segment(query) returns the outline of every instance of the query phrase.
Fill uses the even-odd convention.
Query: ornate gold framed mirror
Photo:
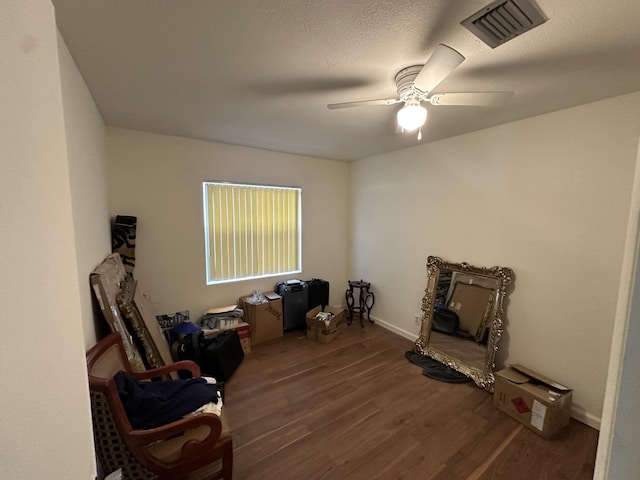
[[[504,303],[508,295],[507,291],[515,276],[510,268],[497,266],[491,267],[479,267],[464,263],[453,263],[434,256],[429,256],[427,260],[427,284],[421,307],[422,317],[420,335],[416,341],[414,350],[418,353],[432,358],[471,378],[478,386],[493,392],[494,380],[495,357],[503,331]],[[455,327],[445,333],[439,326],[434,327],[434,314],[439,315],[446,314],[456,318]]]
[[[118,306],[130,328],[135,341],[139,346],[139,350],[144,354],[144,358],[147,368],[158,368],[173,363],[173,359],[167,341],[164,337],[149,300],[143,293],[132,276],[127,276],[121,283],[119,292],[116,297]]]

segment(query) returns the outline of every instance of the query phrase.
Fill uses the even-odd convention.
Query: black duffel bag
[[[229,330],[221,333],[214,338],[205,340],[201,347],[199,356],[196,360],[200,368],[203,375],[215,377],[218,382],[223,382],[228,380],[240,364],[244,358],[244,352],[242,348],[237,330]]]
[[[442,308],[434,310],[432,321],[432,330],[449,335],[456,335],[459,327],[459,316],[453,311],[445,308]]]

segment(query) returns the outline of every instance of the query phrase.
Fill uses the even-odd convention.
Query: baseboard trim
[[[572,418],[597,430],[600,430],[601,418],[587,412],[581,408],[573,405],[570,414]],[[371,316],[375,323],[384,328],[403,337],[415,342],[417,340],[418,334],[407,331],[382,320],[377,317]]]
[[[571,412],[570,414],[572,418],[597,430],[600,431],[601,423],[601,418],[589,413],[578,407],[572,406]]]
[[[418,339],[418,334],[409,332],[394,325],[389,323],[382,320],[377,317],[371,316],[375,323],[388,330],[414,342]]]

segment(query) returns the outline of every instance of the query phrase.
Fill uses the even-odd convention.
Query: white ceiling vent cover
[[[547,19],[537,5],[528,0],[498,0],[485,7],[460,23],[492,48],[496,47],[535,27],[544,23]]]

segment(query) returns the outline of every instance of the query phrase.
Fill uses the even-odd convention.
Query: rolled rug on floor
[[[424,356],[412,351],[406,351],[405,356],[410,362],[422,367],[423,367],[423,375],[436,380],[449,383],[465,383],[470,381],[472,379],[432,358]]]

